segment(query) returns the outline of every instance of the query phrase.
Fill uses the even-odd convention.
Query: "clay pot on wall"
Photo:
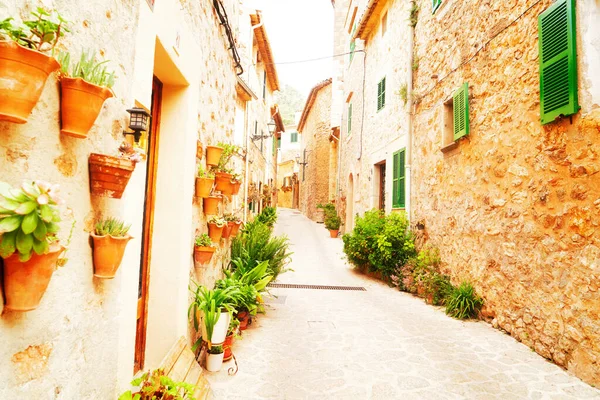
[[[94,124],[101,110],[105,100],[113,96],[112,92],[108,88],[95,85],[85,81],[81,78],[73,78],[63,77],[61,80],[61,133],[73,137],[86,139],[89,131]]]
[[[197,177],[195,184],[195,197],[205,198],[209,197],[215,180],[212,178],[203,178]]]
[[[339,230],[329,230],[330,236],[332,238],[337,238],[339,233]]]
[[[239,193],[241,186],[241,181],[233,181],[232,184],[232,193],[233,195],[237,195]]]
[[[224,228],[224,226],[220,226],[220,227],[216,224],[212,223],[208,223],[208,228],[209,232],[208,234],[212,242],[217,243],[219,243],[221,239]]]
[[[29,261],[25,262],[20,262],[17,252],[4,260],[4,293],[6,301],[4,309],[16,311],[29,311],[37,308],[47,288],[53,273],[57,267],[57,260],[65,248],[59,245],[53,245],[48,253],[43,255],[38,255],[34,253]]]
[[[91,235],[93,246],[93,254],[94,276],[98,278],[109,279],[113,279],[121,263],[127,244],[132,238],[131,236],[121,237],[114,237],[110,235],[98,236],[92,233]]]
[[[18,123],[26,123],[28,118],[40,97],[49,74],[60,68],[60,64],[53,58],[36,51],[25,48],[11,41],[0,41],[0,120]]]
[[[239,231],[241,225],[241,221],[239,222],[237,222],[229,221],[228,224],[231,230],[230,233],[230,237],[236,237]]]
[[[215,253],[216,249],[215,247],[197,246],[194,246],[194,253],[195,261],[200,264],[205,264],[209,262],[212,258],[214,253]]]
[[[197,143],[197,150],[196,157],[201,160],[202,159],[204,154],[203,147],[202,143],[198,140]]]
[[[230,224],[230,222],[226,222],[228,223],[223,227],[222,236],[222,238],[226,239],[230,239],[229,238],[231,234],[232,227]]]
[[[209,196],[203,199],[203,203],[204,211],[205,215],[216,215],[218,212],[218,206],[222,201],[222,197],[216,196]]]
[[[89,159],[90,189],[91,194],[96,195],[120,199],[128,183],[132,173],[135,168],[135,163],[129,159],[114,157],[106,155],[91,153]]]
[[[233,175],[228,173],[220,172],[215,172],[215,190],[220,191],[224,195],[228,196],[233,194],[233,186],[232,181]]]
[[[206,149],[206,164],[210,166],[217,166],[219,163],[223,149],[223,148],[216,146],[207,146]]]

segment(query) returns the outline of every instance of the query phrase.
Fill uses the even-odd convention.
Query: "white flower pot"
[[[211,342],[213,344],[219,344],[224,342],[226,337],[230,321],[230,313],[226,311],[221,313],[219,318],[214,328],[212,337]],[[203,340],[208,341],[208,335],[206,331],[206,327],[203,320],[202,322],[202,334]],[[202,317],[203,319],[203,312]]]
[[[223,363],[224,353],[216,354],[212,354],[208,353],[206,359],[206,369],[211,372],[216,372],[220,371],[221,368]]]

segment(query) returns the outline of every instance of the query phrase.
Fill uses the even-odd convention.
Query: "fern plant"
[[[66,52],[60,52],[57,57],[58,62],[61,64],[61,73],[65,76],[75,78],[81,78],[87,82],[99,86],[110,88],[114,85],[116,77],[114,71],[109,72],[105,64],[108,63],[108,60],[102,61],[97,61],[95,52],[87,51],[82,51],[82,52],[78,61],[72,64],[70,53]]]
[[[476,318],[484,302],[476,293],[472,285],[467,282],[462,282],[460,286],[453,289],[450,293],[446,303],[446,313],[455,318],[459,319]]]
[[[132,225],[126,225],[122,220],[112,217],[107,217],[109,218],[104,218],[96,222],[95,227],[95,235],[100,236],[110,235],[114,237],[126,237],[131,226]]]

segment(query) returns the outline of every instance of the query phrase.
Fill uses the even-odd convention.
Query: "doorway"
[[[136,324],[136,337],[134,361],[134,374],[144,368],[146,344],[148,311],[148,293],[150,278],[150,261],[153,225],[154,225],[154,211],[156,184],[156,177],[158,162],[159,129],[162,100],[163,84],[158,78],[153,77],[151,109],[151,127],[147,137],[147,147],[146,178],[144,208],[143,231],[140,262]]]
[[[385,211],[385,196],[386,174],[386,163],[387,162],[383,161],[375,165],[375,168],[377,179],[376,195],[378,196],[377,207],[379,210]]]

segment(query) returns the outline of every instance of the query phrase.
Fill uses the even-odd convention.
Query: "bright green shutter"
[[[377,111],[380,111],[385,105],[385,90],[386,78],[384,77],[378,84],[377,106]]]
[[[349,61],[352,62],[355,50],[355,46],[356,44],[354,39],[352,39],[350,43],[350,52]],[[357,24],[355,23],[352,31],[351,38],[353,37],[357,28]]]
[[[453,97],[453,118],[454,140],[458,139],[469,134],[469,115],[468,92],[468,83],[464,83],[455,93]]]
[[[404,149],[399,152],[398,157],[399,159],[398,166],[398,208],[405,208],[405,151]]]
[[[575,0],[557,0],[553,5],[540,15],[538,19],[540,64],[540,94],[541,124],[552,123],[557,117],[572,115],[579,111],[577,84],[576,32]]]
[[[348,120],[347,131],[349,135],[351,132],[352,113],[352,103],[350,103],[348,107]]]
[[[436,13],[434,12],[438,9],[442,2],[442,0],[433,0],[432,7],[432,13]]]
[[[393,154],[393,177],[392,200],[392,208],[399,208],[398,190],[399,168],[399,161],[400,151]]]

